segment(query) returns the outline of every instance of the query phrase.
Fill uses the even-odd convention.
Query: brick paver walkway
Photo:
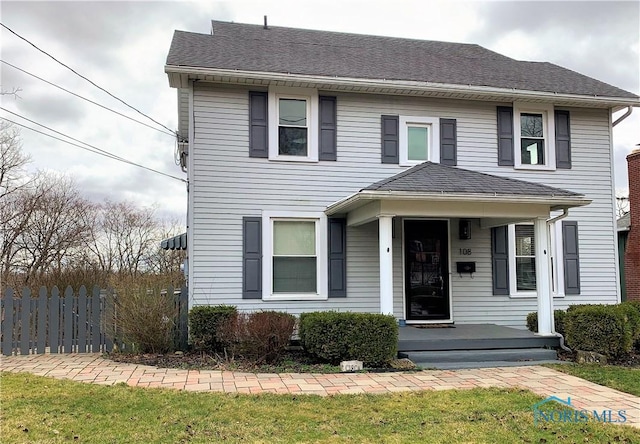
[[[540,366],[456,370],[450,371],[432,370],[402,373],[309,374],[261,374],[208,370],[188,370],[159,368],[141,365],[115,362],[104,358],[99,354],[46,354],[38,355],[0,357],[0,370],[11,372],[27,372],[38,375],[89,383],[110,385],[123,382],[131,386],[169,388],[193,391],[210,391],[244,393],[316,394],[321,395],[367,393],[388,393],[402,391],[464,389],[479,387],[515,387],[527,389],[543,397],[554,396],[563,399],[571,398],[572,405],[578,409],[602,411],[606,409],[627,411],[627,424],[640,427],[640,398],[589,382],[582,379]]]

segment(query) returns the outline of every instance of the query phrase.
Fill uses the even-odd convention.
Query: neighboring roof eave
[[[384,191],[362,190],[336,202],[328,206],[325,211],[326,215],[344,214],[368,202],[376,200],[408,200],[428,202],[439,201],[458,202],[528,204],[549,205],[551,210],[566,209],[590,204],[592,200],[579,196],[574,197],[562,196],[507,195],[500,195],[489,193],[463,193],[459,194],[442,192],[442,193],[413,192],[403,191]]]
[[[187,232],[162,240],[160,244],[160,247],[165,250],[187,250]]]
[[[339,90],[346,87],[353,91],[358,90],[365,92],[400,94],[428,95],[437,93],[439,96],[454,95],[463,93],[471,99],[482,99],[507,101],[520,100],[536,100],[551,101],[558,104],[567,103],[606,107],[640,106],[640,98],[611,97],[582,95],[481,86],[398,80],[333,77],[270,72],[234,70],[187,66],[165,65],[165,71],[169,76],[169,82],[171,87],[179,88],[188,86],[188,80],[197,79],[212,81],[252,85],[267,86],[272,82],[290,82],[298,84],[303,83],[322,89],[334,89]]]

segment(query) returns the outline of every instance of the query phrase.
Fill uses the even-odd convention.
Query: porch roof
[[[547,207],[549,211],[586,205],[592,202],[580,193],[541,184],[478,172],[431,162],[424,162],[396,175],[372,184],[349,196],[328,206],[326,210],[327,215],[345,214],[374,201],[411,201],[486,204],[531,204]]]

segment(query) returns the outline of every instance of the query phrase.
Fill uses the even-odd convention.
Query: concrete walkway
[[[166,388],[194,391],[209,391],[253,394],[262,393],[330,395],[334,394],[387,393],[403,391],[465,389],[480,387],[525,388],[543,397],[554,396],[565,400],[570,396],[573,407],[589,411],[626,410],[627,424],[640,428],[640,398],[605,387],[544,367],[532,366],[445,371],[431,370],[417,372],[395,373],[315,374],[261,374],[208,370],[188,370],[159,368],[141,365],[115,362],[104,358],[99,354],[43,354],[0,358],[0,370],[11,372],[26,372],[38,375],[89,383],[109,385],[125,383],[131,386]]]

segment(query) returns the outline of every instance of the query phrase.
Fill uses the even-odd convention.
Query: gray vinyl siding
[[[181,136],[188,139],[189,112],[189,89],[177,89],[178,101],[177,99],[178,109],[178,131]]]
[[[258,300],[242,300],[242,216],[260,216],[262,210],[322,212],[327,205],[404,169],[396,165],[381,163],[381,114],[457,118],[458,167],[547,184],[583,193],[594,202],[588,207],[570,210],[569,219],[579,221],[581,280],[581,295],[556,298],[556,306],[589,302],[616,303],[616,266],[608,110],[571,109],[572,169],[544,172],[523,171],[497,165],[496,106],[505,104],[372,95],[337,94],[337,161],[310,163],[278,162],[249,157],[248,90],[195,83],[194,88],[194,128],[192,182],[193,204],[193,247],[190,253],[192,281],[191,296],[193,304],[233,304],[242,309],[285,309],[293,313],[312,310],[329,309],[378,312],[379,308],[379,271],[377,222],[347,229],[347,297],[318,301],[265,302]],[[454,271],[456,260],[475,261],[478,269],[473,277],[451,274],[453,321],[460,323],[498,323],[523,327],[525,314],[536,309],[536,298],[520,299],[492,295],[490,229],[481,229],[478,220],[473,222],[471,240],[457,240],[457,219],[451,221],[451,261]],[[394,244],[394,312],[397,317],[404,318],[401,221],[396,220]],[[472,256],[458,256],[459,248],[472,248]]]

